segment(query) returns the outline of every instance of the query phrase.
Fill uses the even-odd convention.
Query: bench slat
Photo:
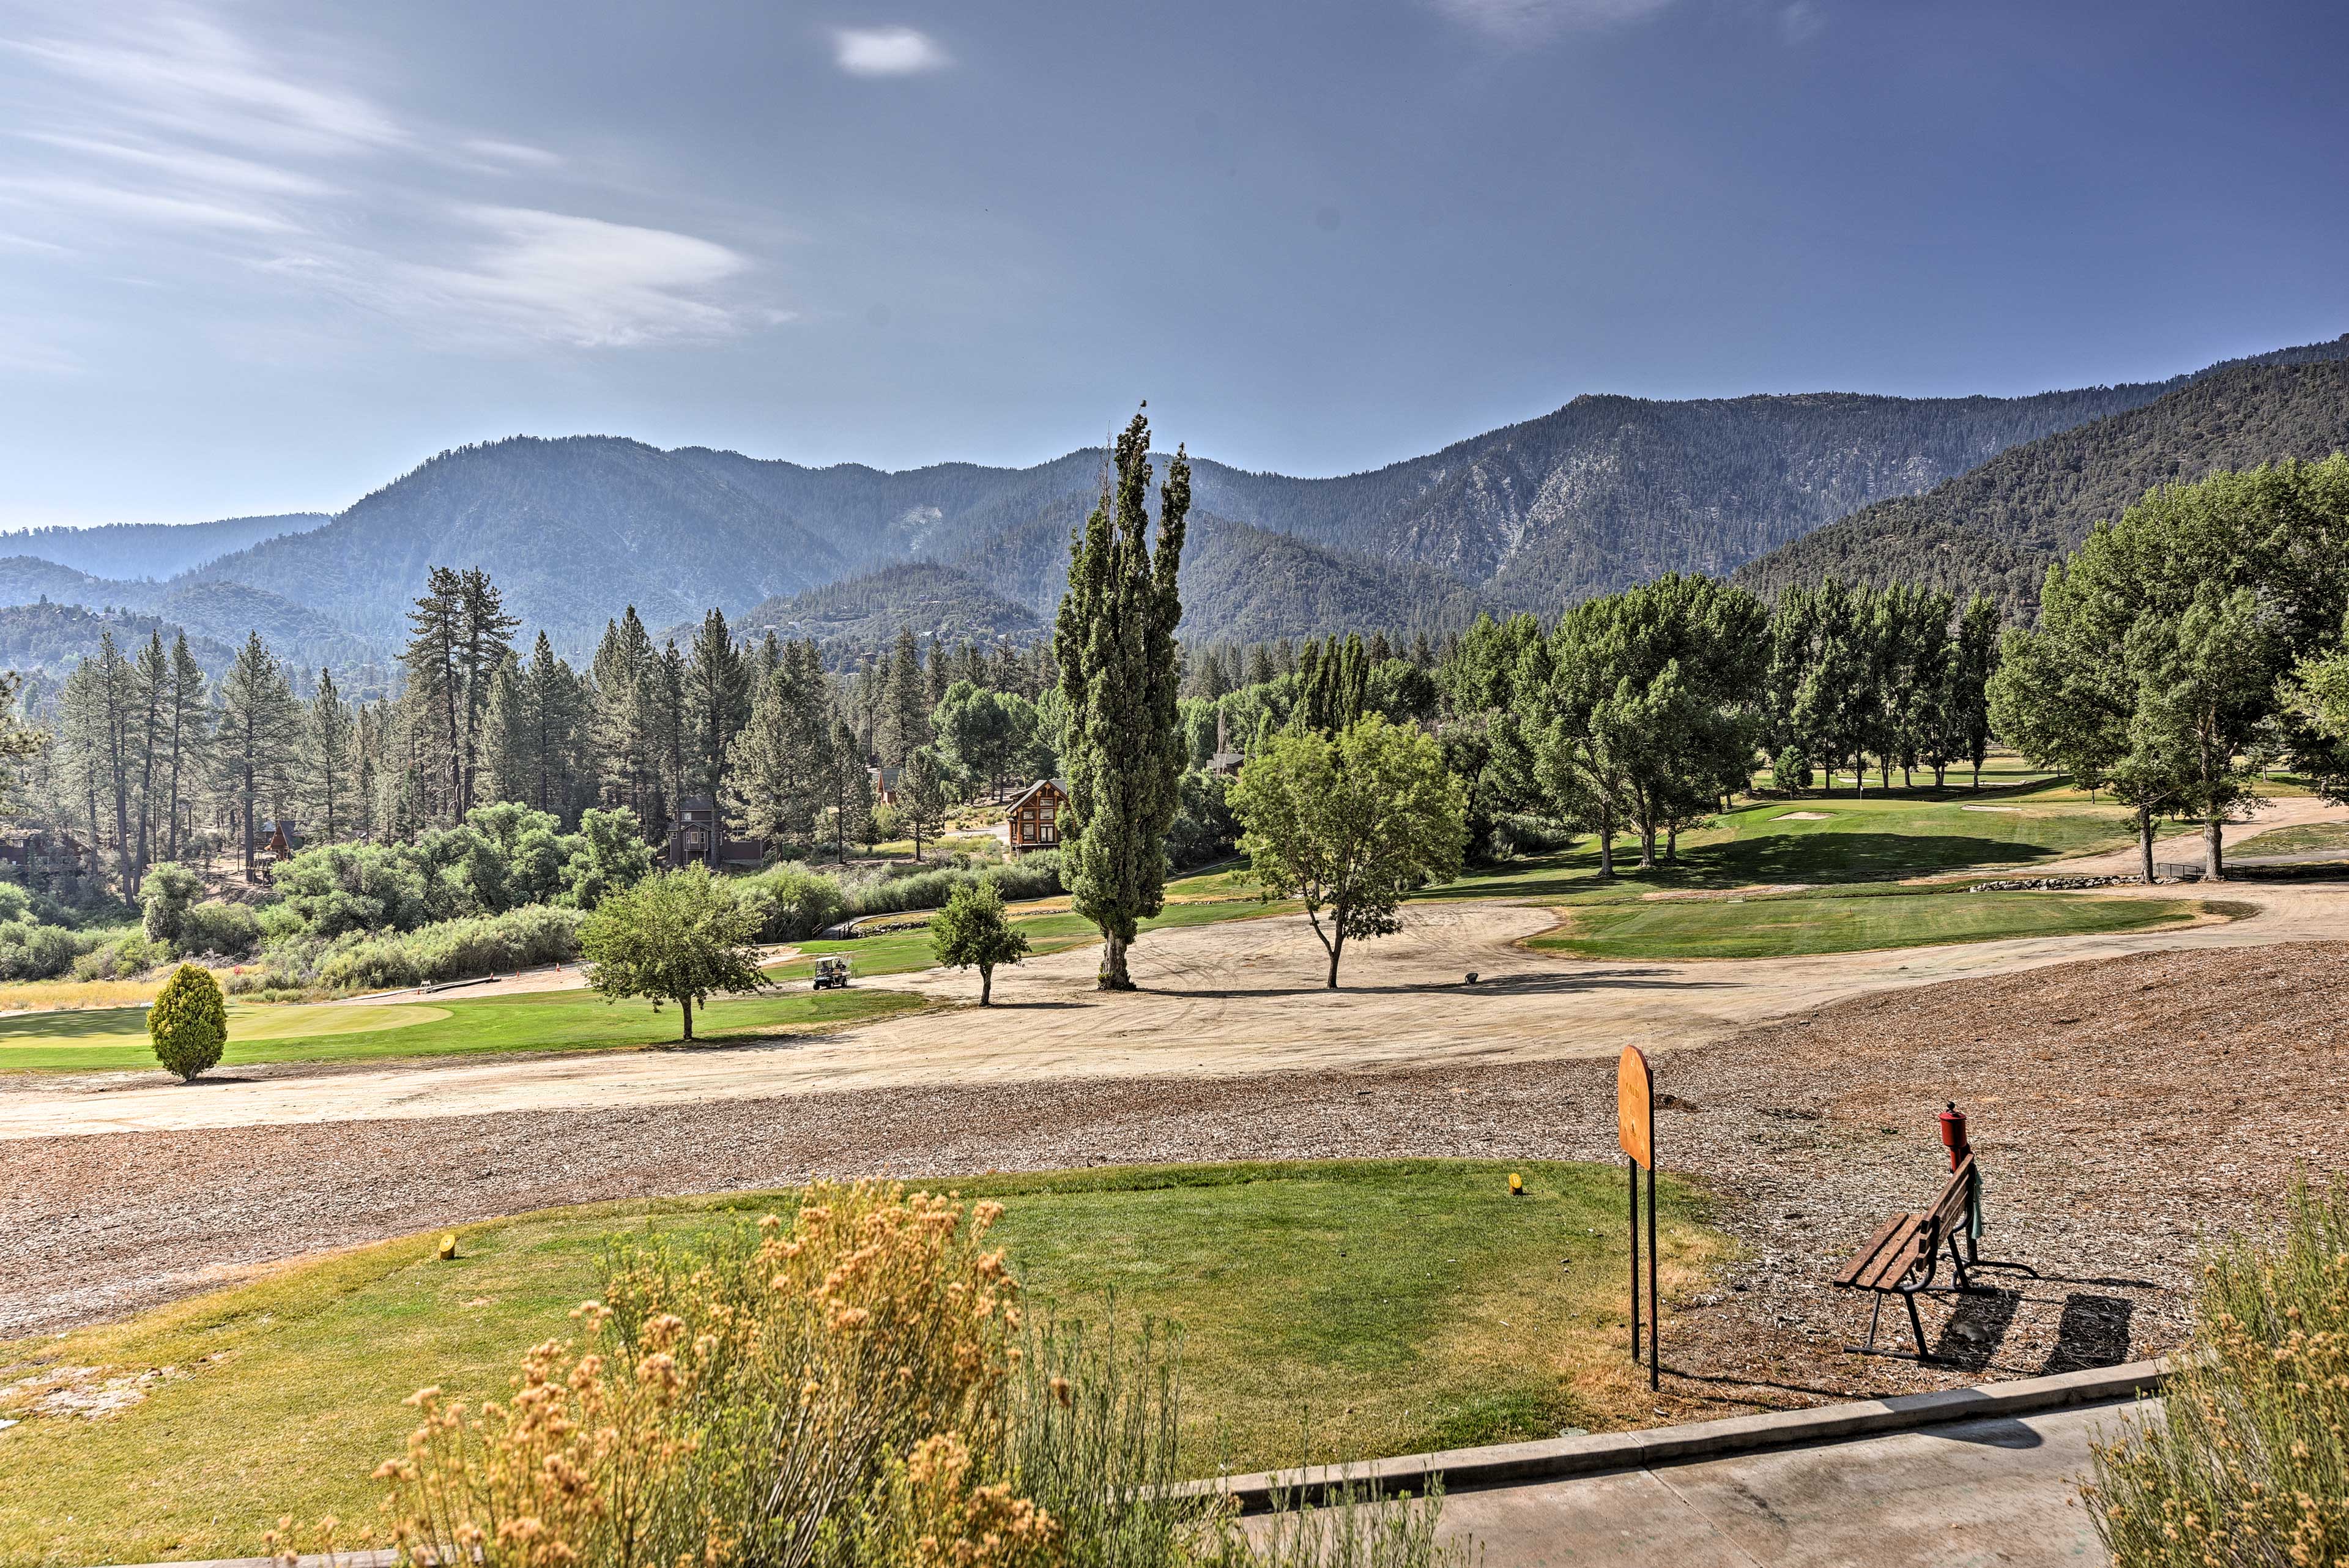
[[[1862,1272],[1856,1283],[1860,1288],[1880,1291],[1894,1290],[1920,1263],[1924,1253],[1920,1241],[1930,1216],[1920,1213],[1903,1216],[1903,1222],[1879,1254],[1871,1268]]]
[[[1834,1280],[1836,1286],[1847,1288],[1877,1288],[1870,1281],[1882,1269],[1885,1254],[1890,1250],[1896,1257],[1902,1254],[1894,1245],[1897,1236],[1906,1231],[1908,1240],[1912,1242],[1918,1216],[1898,1212],[1883,1221],[1868,1243],[1848,1261]]]

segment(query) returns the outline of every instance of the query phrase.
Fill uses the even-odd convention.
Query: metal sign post
[[[1636,1366],[1639,1359],[1641,1320],[1640,1299],[1640,1170],[1648,1170],[1647,1220],[1648,1355],[1651,1389],[1660,1386],[1660,1337],[1658,1303],[1658,1262],[1653,1117],[1654,1097],[1652,1076],[1644,1056],[1636,1046],[1625,1046],[1619,1059],[1619,1142],[1626,1155],[1629,1191],[1631,1355]]]

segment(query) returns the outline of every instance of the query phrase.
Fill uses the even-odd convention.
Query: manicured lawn
[[[1661,863],[1646,873],[1637,870],[1637,839],[1618,836],[1615,869],[1628,881],[1656,889],[1899,880],[1979,867],[2013,867],[2125,846],[2131,839],[2129,822],[2119,809],[2054,784],[2024,783],[2004,789],[1896,792],[1855,797],[1847,787],[1834,794],[1747,802],[1680,838],[1678,864]],[[1555,898],[1587,890],[1598,875],[1596,838],[1584,838],[1570,850],[1526,857],[1467,873],[1451,884],[1420,892],[1419,898]]]
[[[643,1001],[609,1004],[588,992],[558,992],[508,997],[368,1006],[332,1003],[279,1007],[232,1006],[224,1065],[293,1061],[343,1061],[536,1050],[554,1051],[674,1044],[681,1023],[673,1006],[656,1013]],[[143,1007],[34,1014],[0,1020],[0,1070],[96,1071],[155,1067]],[[696,1012],[697,1041],[807,1032],[918,1007],[922,1002],[910,994],[853,988],[819,993],[804,991],[717,1001]]]
[[[1651,900],[1615,898],[1568,905],[1564,929],[1531,939],[1528,946],[1588,957],[1617,959],[1771,958],[2035,936],[2093,934],[2152,929],[2189,919],[2207,907],[2194,899],[2142,899],[2023,891],[1972,893],[1947,891],[1884,896],[1786,896]]]
[[[1113,1296],[1119,1320],[1177,1319],[1182,1324],[1187,1468],[1251,1468],[1295,1460],[1307,1430],[1311,1459],[1351,1458],[1635,1424],[1647,1413],[1624,1351],[1621,1174],[1611,1167],[1424,1161],[1119,1168],[960,1181],[961,1191],[1006,1200],[1001,1238],[1035,1307],[1098,1322]],[[398,1401],[427,1382],[470,1401],[500,1393],[524,1347],[570,1332],[566,1310],[598,1290],[597,1255],[614,1231],[681,1232],[748,1224],[787,1197],[761,1195],[563,1210],[461,1229],[458,1259],[437,1262],[429,1236],[359,1249],[102,1328],[0,1345],[0,1415],[26,1417],[0,1434],[0,1561],[82,1563],[255,1554],[275,1517],[373,1519],[372,1465],[397,1452],[414,1417]],[[1688,1195],[1666,1184],[1666,1270],[1685,1285],[1721,1246]],[[148,1377],[144,1399],[98,1419],[27,1412],[65,1367],[84,1389]],[[1525,1173],[1526,1196],[1506,1196],[1509,1169]]]

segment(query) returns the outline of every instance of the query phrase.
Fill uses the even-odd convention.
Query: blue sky
[[[1146,397],[1163,438],[1238,464],[1318,474],[1377,465],[1599,390],[1678,397],[1803,389],[2005,393],[2166,375],[2223,357],[2349,331],[2347,6],[1924,0],[1190,0],[1186,5],[622,5],[595,0],[403,0],[398,5],[0,1],[0,527],[338,508],[444,446],[510,434],[597,431],[816,462],[1036,462],[1095,440]]]

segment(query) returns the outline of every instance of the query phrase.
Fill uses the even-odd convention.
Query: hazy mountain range
[[[1442,633],[1485,608],[1542,611],[1678,569],[1733,574],[1763,587],[1824,573],[1932,576],[1955,587],[1988,586],[2023,610],[2047,557],[2156,482],[2349,444],[2349,337],[2146,383],[2011,398],[1909,399],[1833,393],[1673,401],[1586,395],[1547,415],[1368,472],[1316,480],[1248,472],[1195,457],[1195,509],[1184,575],[1187,639],[1244,640],[1351,628]],[[0,535],[0,601],[127,608],[226,645],[254,628],[299,664],[355,663],[397,648],[406,606],[432,564],[487,567],[527,626],[579,652],[629,603],[652,628],[685,628],[715,604],[750,630],[823,638],[841,654],[883,645],[905,625],[928,637],[1022,639],[1043,634],[1064,583],[1068,540],[1099,490],[1103,454],[1088,449],[1024,470],[948,463],[893,473],[849,463],[819,469],[699,448],[663,451],[620,437],[506,440],[443,452],[342,512],[169,526],[34,530]]]

